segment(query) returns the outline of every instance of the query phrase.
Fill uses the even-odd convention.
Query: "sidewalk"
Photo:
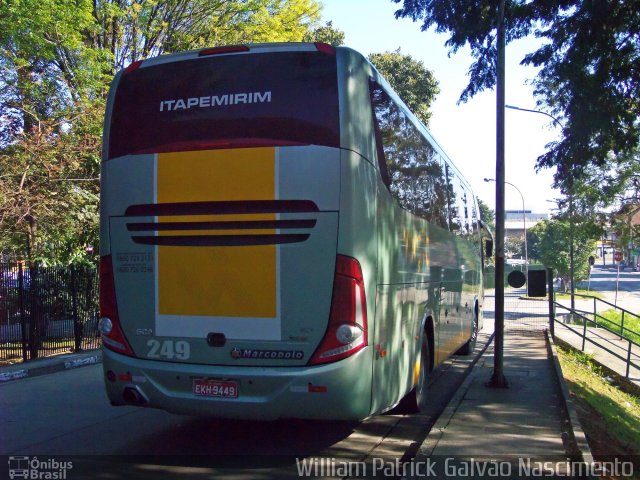
[[[420,448],[414,462],[444,462],[446,458],[454,458],[459,465],[468,465],[474,462],[478,468],[498,464],[509,469],[514,478],[519,478],[528,462],[551,462],[558,465],[557,472],[565,471],[569,448],[572,461],[582,461],[580,452],[584,453],[584,460],[591,461],[591,455],[576,416],[573,427],[567,412],[573,411],[566,387],[562,388],[563,380],[559,381],[552,352],[548,350],[544,335],[506,335],[504,350],[504,372],[509,385],[506,389],[488,388],[494,365],[494,343],[489,346],[439,418]]]

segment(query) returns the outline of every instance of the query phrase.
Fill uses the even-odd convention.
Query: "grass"
[[[624,327],[623,336],[639,344],[640,344],[640,317],[625,312],[624,319]],[[607,327],[617,333],[620,332],[622,319],[622,312],[615,309],[610,309],[599,313],[598,322],[599,324]]]
[[[598,298],[599,299],[604,300],[603,296],[600,292],[592,290],[587,291],[587,289],[579,288],[575,288],[575,294],[581,295],[585,295]],[[566,292],[556,291],[555,296],[556,294],[556,300],[567,300],[571,298],[570,292]]]
[[[593,361],[592,356],[579,352],[558,348],[558,352],[564,375],[576,404],[581,423],[587,436],[594,455],[640,455],[640,397],[621,391],[606,377],[601,367]]]

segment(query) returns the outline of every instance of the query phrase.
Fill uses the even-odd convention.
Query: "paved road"
[[[242,478],[278,478],[297,475],[295,459],[300,457],[321,456],[361,461],[372,458],[388,458],[392,460],[406,456],[411,457],[435,420],[462,381],[475,356],[453,358],[435,375],[430,389],[432,400],[428,411],[419,415],[379,415],[361,423],[349,422],[289,421],[263,422],[233,421],[172,415],[163,411],[130,407],[110,407],[104,393],[101,364],[7,383],[0,386],[0,455],[38,455],[44,458],[48,455],[138,455],[125,462],[114,478],[129,478],[133,467],[137,473],[145,472],[185,478],[210,478],[214,475]],[[112,458],[84,457],[79,460],[89,469],[86,478],[103,467],[115,472]],[[487,343],[489,334],[482,333],[478,345]],[[77,468],[73,478],[81,478]],[[203,458],[207,465],[200,465]]]
[[[592,268],[590,279],[580,284],[581,287],[596,291],[601,292],[606,300],[630,311],[640,313],[640,272],[634,272],[629,269],[618,271],[617,267],[610,265],[608,266],[596,265]]]

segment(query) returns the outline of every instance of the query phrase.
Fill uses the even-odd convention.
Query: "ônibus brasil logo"
[[[67,472],[73,468],[72,462],[68,461],[62,461],[50,458],[42,460],[37,457],[19,456],[10,456],[8,460],[9,474],[10,479],[47,480],[63,480],[67,479]]]

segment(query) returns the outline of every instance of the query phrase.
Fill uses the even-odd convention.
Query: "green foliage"
[[[592,230],[583,224],[578,223],[575,219],[573,224],[569,219],[561,218],[555,218],[540,222],[528,230],[528,240],[529,257],[537,259],[548,268],[552,268],[555,274],[563,278],[566,285],[570,279],[570,247],[572,237],[574,248],[574,276],[576,282],[587,277],[589,272],[589,258],[594,252],[596,243],[592,234]]]
[[[574,180],[587,178],[591,167],[617,172],[614,176],[621,178],[627,176],[630,162],[637,170],[640,139],[640,124],[637,113],[640,109],[640,71],[637,67],[640,56],[639,21],[640,0],[572,0],[566,1],[554,0],[506,1],[505,12],[506,43],[528,36],[535,36],[541,39],[540,47],[523,58],[521,63],[541,67],[533,82],[539,105],[562,120],[562,139],[552,143],[548,152],[538,158],[538,168],[556,167],[555,183],[566,191],[571,190]],[[407,17],[422,21],[422,30],[435,26],[436,31],[450,34],[446,44],[454,52],[468,45],[475,60],[469,69],[470,81],[459,100],[466,101],[480,91],[494,86],[496,79],[496,26],[499,2],[492,0],[471,1],[467,0],[393,0],[402,4],[395,17]]]
[[[328,21],[325,25],[316,28],[305,35],[304,41],[311,42],[321,42],[336,46],[344,45],[345,37],[345,32],[333,27],[332,21]]]
[[[624,319],[624,325],[622,324],[623,320],[622,311],[614,309],[610,309],[598,314],[601,315],[597,318],[597,322],[607,327],[617,333],[622,333],[623,337],[627,338],[639,344],[640,344],[640,317],[625,312]]]
[[[491,209],[489,207],[485,202],[478,197],[477,198],[478,205],[480,212],[480,219],[495,230],[495,212]]]
[[[414,59],[409,55],[402,54],[400,48],[393,52],[375,53],[370,55],[369,59],[385,78],[391,86],[409,108],[426,126],[431,116],[430,107],[439,92],[438,82],[432,72],[426,68],[423,62]]]
[[[46,260],[46,263],[85,260],[85,244],[98,246],[98,208],[100,160],[99,156],[100,142],[99,126],[102,115],[102,108],[88,108],[83,112],[78,112],[73,124],[65,131],[55,132],[48,122],[39,122],[39,126],[19,137],[16,142],[0,151],[0,224],[2,228],[0,235],[0,248],[4,253],[13,252],[19,257],[27,257],[31,260]]]

